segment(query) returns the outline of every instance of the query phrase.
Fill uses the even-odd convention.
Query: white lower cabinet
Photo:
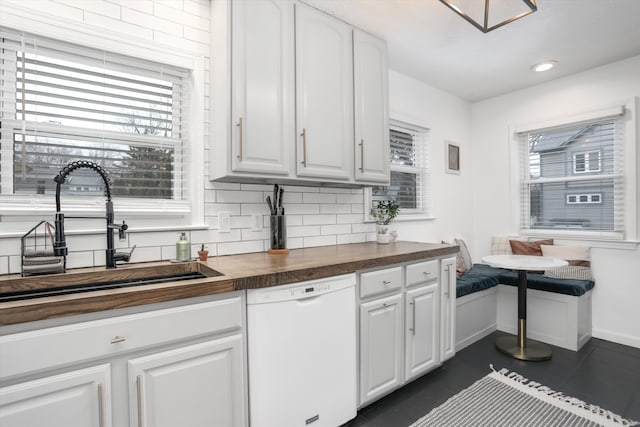
[[[0,388],[0,426],[7,427],[33,427],[37,426],[58,427],[108,427],[112,425],[111,415],[110,364],[103,364],[98,366],[70,371],[63,374],[53,375]]]
[[[242,336],[238,334],[227,337],[157,353],[134,359],[128,361],[130,425],[142,427],[209,426],[242,426],[244,416],[243,397]]]
[[[205,297],[187,301],[158,304],[152,309],[141,307],[135,313],[109,317],[108,312],[96,313],[96,320],[70,318],[67,324],[0,335],[0,427],[62,426],[102,427],[117,426],[145,427],[201,426],[240,427],[248,425],[244,293],[235,293],[231,296]]]
[[[440,365],[439,336],[440,328],[438,282],[431,285],[409,290],[405,294],[406,319],[407,333],[405,343],[405,379],[410,380]]]
[[[403,382],[402,373],[403,366],[402,355],[403,331],[403,314],[402,294],[401,293],[360,304],[360,401],[365,402],[376,398],[399,386]]]
[[[359,322],[359,361],[360,408],[439,366],[442,362],[443,353],[447,358],[453,355],[450,347],[454,345],[455,327],[453,322],[454,310],[450,305],[452,294],[455,307],[455,259],[453,259],[453,276],[440,273],[447,270],[450,260],[428,259],[359,273],[360,317]],[[441,289],[446,285],[446,292]]]

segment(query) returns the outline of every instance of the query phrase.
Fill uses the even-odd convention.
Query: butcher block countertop
[[[333,276],[388,265],[455,254],[458,250],[458,246],[443,244],[404,242],[381,244],[371,242],[290,250],[289,254],[270,254],[266,252],[214,257],[205,262],[184,263],[184,269],[200,272],[209,277],[135,286],[0,302],[0,326],[141,305],[284,284]],[[162,274],[163,270],[175,272],[177,266],[168,262],[155,262],[123,265],[114,270],[102,268],[87,268],[74,270],[61,274],[25,277],[13,275],[0,277],[0,294],[17,290],[52,287],[57,283],[73,284],[121,278],[131,278],[150,270]]]

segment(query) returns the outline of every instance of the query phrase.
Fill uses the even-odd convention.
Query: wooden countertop
[[[214,257],[205,262],[204,266],[215,270],[223,275],[179,282],[172,282],[54,296],[43,297],[0,303],[0,326],[106,310],[222,293],[277,285],[327,277],[404,262],[455,254],[458,250],[457,246],[442,244],[403,242],[382,245],[372,242],[290,250],[289,254],[270,255],[266,252]],[[0,291],[14,285],[25,289],[44,285],[55,275],[23,278],[14,275],[0,278]],[[133,274],[140,266],[157,268],[160,272],[169,262],[120,265],[116,272],[125,276]],[[71,280],[88,275],[99,277],[105,273],[105,268],[76,269],[62,275]]]

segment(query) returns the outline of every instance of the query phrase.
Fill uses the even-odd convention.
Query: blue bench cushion
[[[504,273],[508,272],[508,270],[493,268],[484,264],[474,264],[472,268],[467,271],[456,280],[456,297],[460,297],[487,289],[496,286],[499,282],[499,276]]]
[[[581,296],[593,288],[595,283],[590,280],[562,279],[552,278],[536,273],[527,273],[527,287],[533,289],[575,296]],[[499,275],[499,283],[514,286],[518,286],[518,272],[507,271]]]

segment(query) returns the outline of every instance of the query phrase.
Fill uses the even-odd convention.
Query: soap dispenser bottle
[[[180,238],[176,244],[176,257],[177,261],[189,261],[191,257],[191,250],[189,241],[187,240],[185,232],[182,232]]]

